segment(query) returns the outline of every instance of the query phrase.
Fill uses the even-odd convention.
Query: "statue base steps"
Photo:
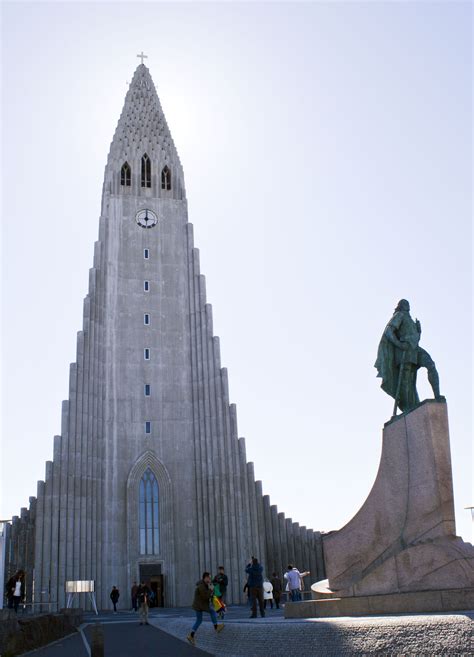
[[[420,614],[424,613],[441,612],[466,611],[474,609],[474,588],[458,588],[456,589],[447,589],[376,595],[339,598],[327,598],[293,603],[289,602],[285,606],[285,618],[324,618],[348,616],[364,616],[413,613]]]

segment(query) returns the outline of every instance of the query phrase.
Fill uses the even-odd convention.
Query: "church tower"
[[[200,273],[198,250],[194,248],[192,225],[188,223],[183,170],[148,68],[142,62],[134,73],[112,143],[105,170],[98,240],[95,245],[93,266],[89,272],[89,292],[84,302],[83,327],[77,338],[77,361],[70,366],[69,400],[63,402],[61,435],[55,437],[53,462],[47,462],[45,482],[39,482],[35,503],[34,602],[64,605],[66,580],[95,580],[98,608],[108,608],[111,585],[117,585],[126,599],[133,581],[150,581],[166,606],[190,605],[194,584],[204,570],[216,571],[223,564],[229,577],[228,601],[241,602],[244,567],[251,554],[259,557],[267,573],[282,572],[289,559],[312,572],[312,581],[324,577],[320,534],[285,518],[262,492],[262,484],[254,478],[253,464],[246,461],[244,438],[238,438],[235,406],[230,404],[226,369],[221,367],[218,338],[213,335],[211,306],[206,302],[205,279]]]

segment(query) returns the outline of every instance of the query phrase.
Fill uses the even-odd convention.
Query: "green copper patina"
[[[385,329],[380,342],[375,366],[378,372],[377,376],[382,378],[381,388],[395,400],[394,411],[395,416],[397,406],[404,412],[411,410],[419,404],[419,399],[416,388],[417,369],[424,366],[428,372],[428,379],[431,385],[436,399],[441,399],[439,387],[439,376],[434,362],[428,353],[419,346],[421,327],[419,320],[414,321],[410,315],[410,305],[406,299],[401,299],[398,304],[391,319]]]

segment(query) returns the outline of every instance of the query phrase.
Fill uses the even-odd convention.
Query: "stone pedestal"
[[[447,408],[444,401],[427,400],[411,412],[401,415],[385,425],[381,461],[375,483],[365,503],[351,521],[340,530],[324,536],[325,563],[328,580],[327,594],[321,593],[322,586],[316,596],[342,614],[358,608],[371,609],[370,596],[376,596],[371,607],[383,605],[382,596],[389,596],[392,611],[420,611],[420,599],[424,611],[464,609],[468,599],[471,603],[474,586],[474,547],[455,535],[455,525]],[[395,602],[393,595],[411,593]],[[316,604],[313,615],[323,615]],[[329,604],[331,598],[341,600],[338,604]]]

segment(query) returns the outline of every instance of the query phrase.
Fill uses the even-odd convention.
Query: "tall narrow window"
[[[121,185],[124,186],[131,186],[131,170],[130,166],[127,161],[122,165],[121,172]]]
[[[147,292],[149,291],[149,281],[145,280],[144,283],[144,291]]]
[[[144,325],[149,325],[150,323],[150,315],[147,313],[145,313],[144,316]]]
[[[145,472],[139,484],[139,528],[140,554],[145,555],[158,555],[160,550],[159,541],[159,496],[158,483],[155,476],[149,467]]]
[[[164,190],[171,190],[171,172],[167,165],[162,169],[161,176],[161,188]]]
[[[149,384],[145,384],[144,387],[144,392],[145,396],[150,396],[151,394],[151,385]]]
[[[151,421],[146,421],[145,424],[145,433],[147,434],[151,434]]]
[[[142,156],[141,163],[141,187],[151,188],[151,163],[150,159],[146,153]]]
[[[144,259],[149,259],[149,250],[150,249],[146,248],[144,250]]]
[[[144,360],[150,360],[150,348],[144,348]]]

